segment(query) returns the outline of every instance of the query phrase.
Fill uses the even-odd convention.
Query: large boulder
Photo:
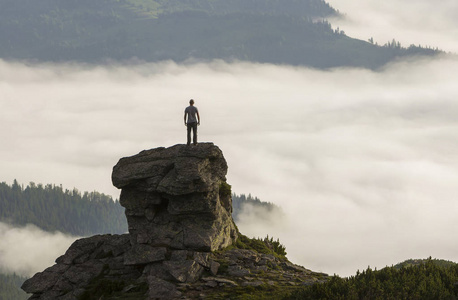
[[[143,151],[136,155],[121,159],[113,169],[112,179],[115,186],[121,189],[120,203],[126,208],[126,215],[129,226],[129,234],[121,235],[103,235],[80,239],[73,243],[66,253],[57,259],[55,265],[35,275],[23,284],[22,289],[34,294],[31,299],[59,299],[63,300],[85,298],[92,294],[109,295],[114,293],[127,294],[132,298],[144,296],[142,290],[146,285],[148,298],[153,299],[168,299],[180,297],[181,293],[176,288],[177,284],[185,284],[197,282],[205,271],[213,274],[217,272],[219,264],[208,258],[212,251],[224,248],[236,241],[237,233],[232,217],[232,201],[230,187],[226,182],[227,165],[220,149],[211,143],[194,146],[177,145],[169,148],[160,148]]]
[[[226,182],[227,164],[220,149],[211,143],[203,143],[195,146],[179,145],[168,148],[159,148],[143,151],[136,155],[130,157],[122,158],[113,169],[112,178],[113,184],[122,190],[119,203],[126,208],[126,213],[132,244],[146,244],[156,247],[169,247],[173,249],[188,249],[200,251],[214,251],[231,245],[236,238],[236,229],[231,216],[232,206],[230,187]]]

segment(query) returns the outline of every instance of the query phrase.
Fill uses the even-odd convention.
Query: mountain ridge
[[[183,62],[188,60],[207,61],[218,59],[229,61],[237,60],[264,63],[299,65],[321,68],[349,66],[376,69],[397,58],[415,55],[436,55],[438,51],[412,46],[404,49],[400,44],[380,46],[346,36],[342,31],[333,28],[325,18],[339,13],[325,2],[320,0],[294,0],[282,1],[274,0],[252,1],[230,0],[157,1],[149,0],[125,0],[63,1],[45,0],[32,4],[24,0],[0,0],[0,58],[8,60],[63,62],[69,61],[100,64],[121,61],[135,60],[149,62],[168,60]]]

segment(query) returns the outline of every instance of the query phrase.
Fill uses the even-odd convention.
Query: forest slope
[[[409,260],[398,265],[377,270],[368,269],[348,278],[341,278],[337,276],[332,277],[328,282],[307,287],[300,291],[295,292],[291,295],[284,298],[289,300],[298,299],[304,300],[309,299],[349,299],[347,300],[369,299],[457,299],[458,295],[458,265],[454,263],[446,261],[433,259],[431,257],[426,260]]]
[[[396,42],[383,47],[349,37],[339,30],[334,30],[324,18],[339,14],[323,0],[266,0],[260,1],[224,0],[172,0],[70,0],[66,1],[44,0],[40,1],[12,0],[0,0],[0,58],[10,60],[52,61],[56,62],[73,61],[89,63],[136,60],[151,62],[166,60],[181,62],[188,60],[204,61],[218,59],[229,61],[236,60],[280,64],[303,65],[319,68],[350,66],[377,68],[394,59],[410,55],[435,55],[437,51],[416,47],[403,48]]]
[[[41,184],[31,183],[24,188],[15,181],[11,186],[5,183],[0,183],[0,221],[6,223],[16,226],[23,226],[27,224],[33,224],[46,231],[52,232],[57,231],[76,236],[87,236],[95,234],[108,233],[114,233],[121,234],[127,232],[127,223],[124,214],[124,208],[120,206],[119,202],[106,195],[96,192],[86,192],[82,194],[75,188],[71,191],[62,189],[62,187],[49,184],[45,186]]]

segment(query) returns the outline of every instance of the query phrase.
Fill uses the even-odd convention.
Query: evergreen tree
[[[8,275],[0,273],[0,300],[24,300],[29,298],[29,295],[19,288],[22,284],[27,278],[21,277],[14,274],[10,274]]]
[[[448,299],[458,299],[458,265],[449,263],[445,264],[441,261],[430,258],[414,265],[410,264],[401,267],[397,266],[387,267],[380,270],[372,270],[369,266],[366,271],[356,273],[356,275],[348,278],[342,278],[335,276],[325,283],[309,286],[286,297],[283,299],[327,299],[331,300],[336,299],[354,300],[371,299],[429,299],[433,300]]]
[[[114,201],[110,196],[96,192],[85,192],[82,194],[77,189],[69,190],[64,190],[61,186],[36,184],[32,182],[25,188],[21,187],[15,179],[11,187],[4,182],[0,183],[0,221],[16,225],[20,225],[33,224],[46,231],[59,231],[70,234],[80,236],[86,236],[95,234],[112,233],[116,233],[121,234],[127,232],[127,222],[124,213],[124,208],[120,205],[118,201]]]
[[[245,194],[237,195],[233,193],[232,196],[232,201],[233,211],[232,215],[236,224],[239,219],[240,214],[243,212],[245,205],[251,205],[258,208],[262,208],[266,212],[271,212],[276,211],[281,214],[283,213],[280,207],[272,203],[261,201],[258,197],[253,197],[250,193],[247,197]]]

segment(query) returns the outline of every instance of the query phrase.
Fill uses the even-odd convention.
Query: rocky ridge
[[[78,240],[72,244],[65,254],[56,259],[56,264],[37,274],[23,284],[22,288],[33,296],[29,299],[180,299],[209,298],[225,295],[230,298],[231,292],[245,290],[275,290],[310,284],[327,278],[325,274],[316,273],[291,263],[284,257],[275,253],[268,241],[255,240],[256,248],[249,244],[249,239],[239,234],[231,216],[232,208],[230,187],[226,182],[227,164],[220,149],[211,143],[204,143],[196,146],[177,145],[169,148],[159,148],[143,151],[136,155],[121,159],[113,169],[112,180],[114,185],[121,189],[120,203],[125,207],[129,233],[122,235],[99,235]]]

